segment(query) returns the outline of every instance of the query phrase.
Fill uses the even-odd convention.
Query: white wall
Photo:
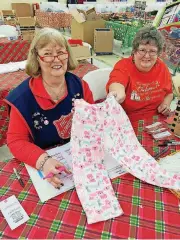
[[[47,2],[49,1],[47,0],[0,0],[0,10],[8,10],[12,9],[11,7],[11,3],[32,3],[30,4],[34,3]],[[57,0],[62,3],[66,3],[66,0]]]

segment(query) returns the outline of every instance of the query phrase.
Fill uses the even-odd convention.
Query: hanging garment
[[[174,174],[162,168],[151,155],[148,154],[138,141],[135,135],[134,131],[128,118],[121,106],[116,101],[112,96],[102,103],[94,105],[87,104],[83,99],[75,101],[75,114],[74,112],[71,134],[72,157],[74,180],[78,196],[86,213],[88,224],[106,220],[124,214],[116,198],[106,170],[103,164],[103,160],[106,153],[108,153],[131,174],[145,182],[162,187],[180,190],[180,174]]]

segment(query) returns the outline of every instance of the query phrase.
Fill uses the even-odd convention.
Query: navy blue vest
[[[70,139],[70,133],[72,116],[71,111],[73,107],[73,100],[79,98],[83,98],[83,90],[81,81],[78,77],[71,73],[67,72],[65,76],[68,92],[67,97],[60,102],[57,106],[52,109],[47,110],[43,110],[39,105],[36,100],[29,86],[29,82],[31,78],[29,78],[24,81],[15,89],[8,95],[6,99],[17,108],[27,123],[31,131],[33,136],[33,140],[36,145],[44,149],[58,144],[63,144],[67,143]]]

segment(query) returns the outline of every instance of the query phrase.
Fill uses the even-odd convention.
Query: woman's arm
[[[89,103],[91,104],[95,104],[94,103],[93,95],[89,87],[88,83],[86,83],[83,79],[82,82],[84,96],[84,100]]]
[[[158,108],[158,112],[163,114],[164,115],[169,115],[170,111],[170,106],[171,102],[173,99],[172,84],[172,80],[171,75],[167,66],[163,63],[163,67],[165,68],[165,78],[162,79],[164,85],[164,89],[166,92],[166,96],[165,96],[163,101],[162,102],[159,106]]]
[[[166,95],[164,99],[163,103],[169,106],[170,107],[171,102],[173,99],[173,93],[170,93]]]
[[[126,96],[125,90],[127,85],[129,81],[128,73],[127,68],[129,64],[129,60],[119,60],[115,65],[111,73],[110,72],[109,80],[106,86],[106,90],[108,94],[109,93],[115,96],[116,100],[120,103],[121,103],[125,100]]]
[[[32,140],[30,134],[30,133],[24,121],[16,109],[12,107],[11,109],[10,116],[9,126],[7,134],[7,144],[14,157],[25,163],[33,167],[36,167],[36,162],[37,160],[45,151],[40,148],[34,144],[33,145]]]
[[[170,93],[166,95],[163,101],[159,106],[158,108],[158,112],[163,114],[164,115],[169,115],[170,111],[170,106],[171,102],[173,99],[173,93]]]
[[[56,188],[60,188],[61,184],[62,185],[61,181],[57,176],[58,172],[57,168],[62,166],[62,164],[57,160],[53,158],[49,158],[49,156],[47,160],[46,159],[48,155],[45,151],[34,144],[32,142],[28,128],[26,126],[24,121],[20,115],[15,108],[11,107],[9,126],[7,136],[7,142],[8,146],[15,158],[35,168],[40,169],[43,163],[43,169],[42,169],[45,176],[49,173],[51,172],[55,175],[54,176],[46,180],[48,181]]]

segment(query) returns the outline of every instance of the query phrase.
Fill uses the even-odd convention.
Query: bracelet
[[[40,165],[40,169],[39,170],[43,171],[43,168],[46,162],[49,158],[53,158],[52,157],[48,155],[49,156],[45,156],[44,160],[42,161]]]

